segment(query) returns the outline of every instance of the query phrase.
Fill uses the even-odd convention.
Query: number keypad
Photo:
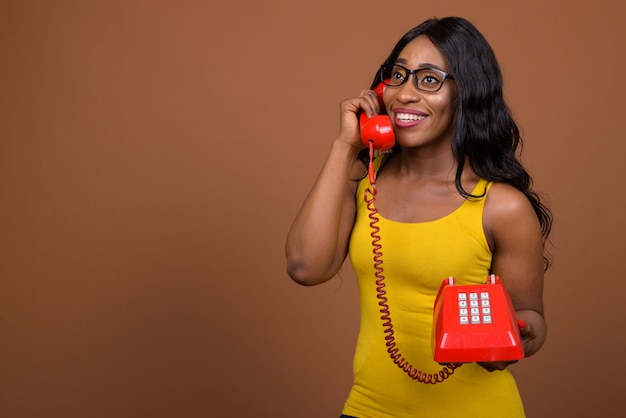
[[[480,292],[459,292],[457,296],[458,302],[459,322],[461,325],[474,324],[491,324],[492,322],[490,296],[488,291],[482,291]]]

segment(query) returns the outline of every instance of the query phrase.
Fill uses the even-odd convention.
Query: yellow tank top
[[[370,183],[367,177],[359,184],[357,195],[357,217],[350,241],[349,255],[359,283],[361,323],[353,364],[354,381],[342,414],[360,418],[447,417],[481,418],[498,417],[516,418],[525,416],[516,384],[510,372],[488,372],[476,364],[466,364],[455,370],[454,374],[442,383],[426,384],[414,380],[394,363],[386,349],[385,336],[378,304],[369,213],[363,195]],[[492,183],[480,179],[471,194],[485,197],[467,199],[453,212],[437,220],[419,223],[406,223],[391,221],[378,214],[382,257],[388,303],[397,347],[410,364],[426,373],[437,373],[442,366],[434,362],[431,345],[432,320],[434,300],[442,280],[453,275],[459,284],[484,283],[489,273],[492,256],[483,230],[482,217],[485,198]],[[381,157],[374,162],[376,171],[380,167]]]

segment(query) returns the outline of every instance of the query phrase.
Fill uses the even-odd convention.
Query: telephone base
[[[475,346],[462,334],[446,334],[442,336],[440,345],[435,347],[434,352],[434,360],[439,363],[456,363],[479,362],[506,361],[515,361],[524,358],[524,352],[515,335],[511,333],[486,333],[474,332],[476,335],[471,338],[472,341],[478,339],[482,344]]]
[[[510,297],[499,277],[491,275],[485,284],[463,285],[455,285],[455,279],[451,277],[443,281],[435,302],[433,318],[433,330],[432,343],[434,361],[441,363],[452,363],[506,361],[515,361],[524,357],[520,331]]]

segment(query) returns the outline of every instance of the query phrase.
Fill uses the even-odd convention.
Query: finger
[[[516,360],[512,361],[508,361],[490,362],[480,362],[476,364],[478,364],[486,370],[490,372],[497,371],[501,371],[505,370],[509,365],[519,362]]]
[[[359,96],[360,102],[360,107],[366,114],[370,118],[375,115],[379,112],[378,98],[375,92],[371,90],[363,90]]]
[[[492,372],[496,370],[492,364],[490,363],[478,362],[477,364],[489,372]]]
[[[524,320],[520,319],[518,319],[518,324],[520,328],[520,332],[523,337],[526,338],[532,339],[536,338],[536,331],[532,326],[531,324]]]
[[[466,363],[458,362],[456,363],[437,363],[441,366],[450,366],[457,368],[461,366]]]

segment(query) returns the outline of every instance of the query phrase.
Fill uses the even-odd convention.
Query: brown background
[[[230,2],[182,1],[0,1],[0,417],[337,417],[351,382],[351,358],[358,326],[356,286],[349,266],[339,278],[316,288],[298,287],[285,274],[283,248],[288,227],[317,173],[338,127],[338,102],[368,86],[374,72],[401,34],[430,16],[461,15],[473,21],[491,42],[504,70],[506,94],[526,138],[523,159],[554,210],[554,268],[547,274],[546,297],[550,334],[543,351],[513,367],[530,417],[617,416],[623,405],[624,354],[625,279],[624,109],[624,13],[614,0],[385,2],[380,0],[256,1]]]

